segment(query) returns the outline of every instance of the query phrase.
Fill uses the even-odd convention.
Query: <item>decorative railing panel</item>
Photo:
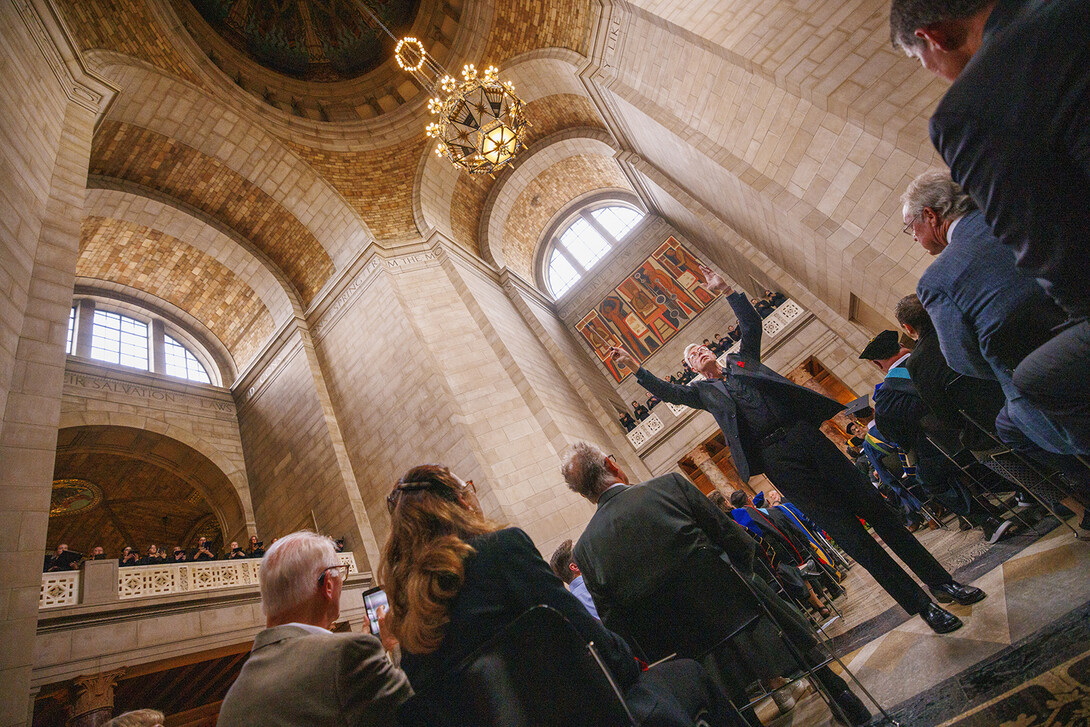
[[[47,572],[42,575],[42,583],[40,595],[40,608],[51,608],[78,604],[79,593],[80,571]]]
[[[257,585],[261,559],[239,559],[234,560],[124,567],[118,569],[118,600],[125,600],[172,594],[214,590],[239,586]],[[45,609],[79,604],[80,571],[43,574],[39,608]],[[349,574],[359,573],[353,552],[338,553],[338,562],[349,565]]]

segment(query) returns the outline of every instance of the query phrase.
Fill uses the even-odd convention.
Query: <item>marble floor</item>
[[[860,566],[852,567],[845,584],[849,593],[836,601],[843,616],[826,629],[844,662],[872,694],[903,726],[926,727],[948,723],[1038,725],[1045,721],[994,721],[985,707],[1012,690],[1090,652],[1090,543],[1076,540],[1068,528],[1054,526],[1045,536],[1028,530],[993,546],[983,541],[980,531],[961,532],[955,528],[917,533],[918,537],[959,580],[983,588],[989,597],[974,606],[948,606],[966,625],[952,634],[937,636],[917,617],[909,618]],[[778,727],[831,724],[828,712],[817,697],[809,697],[790,713],[774,720],[775,708],[760,711],[763,720]],[[962,715],[976,710],[976,721],[958,722]]]

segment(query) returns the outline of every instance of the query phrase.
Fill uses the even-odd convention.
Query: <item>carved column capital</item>
[[[114,689],[118,682],[128,669],[123,667],[108,672],[78,677],[71,684],[71,697],[72,701],[71,716],[68,721],[69,727],[87,727],[103,723],[111,718],[114,704]]]

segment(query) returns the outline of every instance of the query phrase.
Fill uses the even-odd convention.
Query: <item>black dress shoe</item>
[[[961,584],[955,581],[949,583],[928,588],[936,600],[940,603],[948,603],[955,601],[962,605],[970,605],[978,602],[986,598],[986,593],[978,588]]]
[[[932,630],[938,634],[947,634],[960,628],[964,625],[958,617],[945,610],[933,602],[930,602],[920,613],[921,618],[929,625]]]
[[[868,724],[872,718],[870,711],[864,704],[849,688],[833,697],[834,704],[839,710],[841,714],[837,714],[837,710],[834,710],[834,718],[839,722],[845,723],[853,727],[861,727]]]

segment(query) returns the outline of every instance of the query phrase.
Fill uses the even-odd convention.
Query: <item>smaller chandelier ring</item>
[[[424,65],[426,57],[426,52],[421,42],[417,39],[413,37],[406,37],[399,40],[395,48],[395,58],[400,68],[403,70],[411,73],[421,71]],[[411,61],[411,54],[417,54],[418,58],[415,63]]]

